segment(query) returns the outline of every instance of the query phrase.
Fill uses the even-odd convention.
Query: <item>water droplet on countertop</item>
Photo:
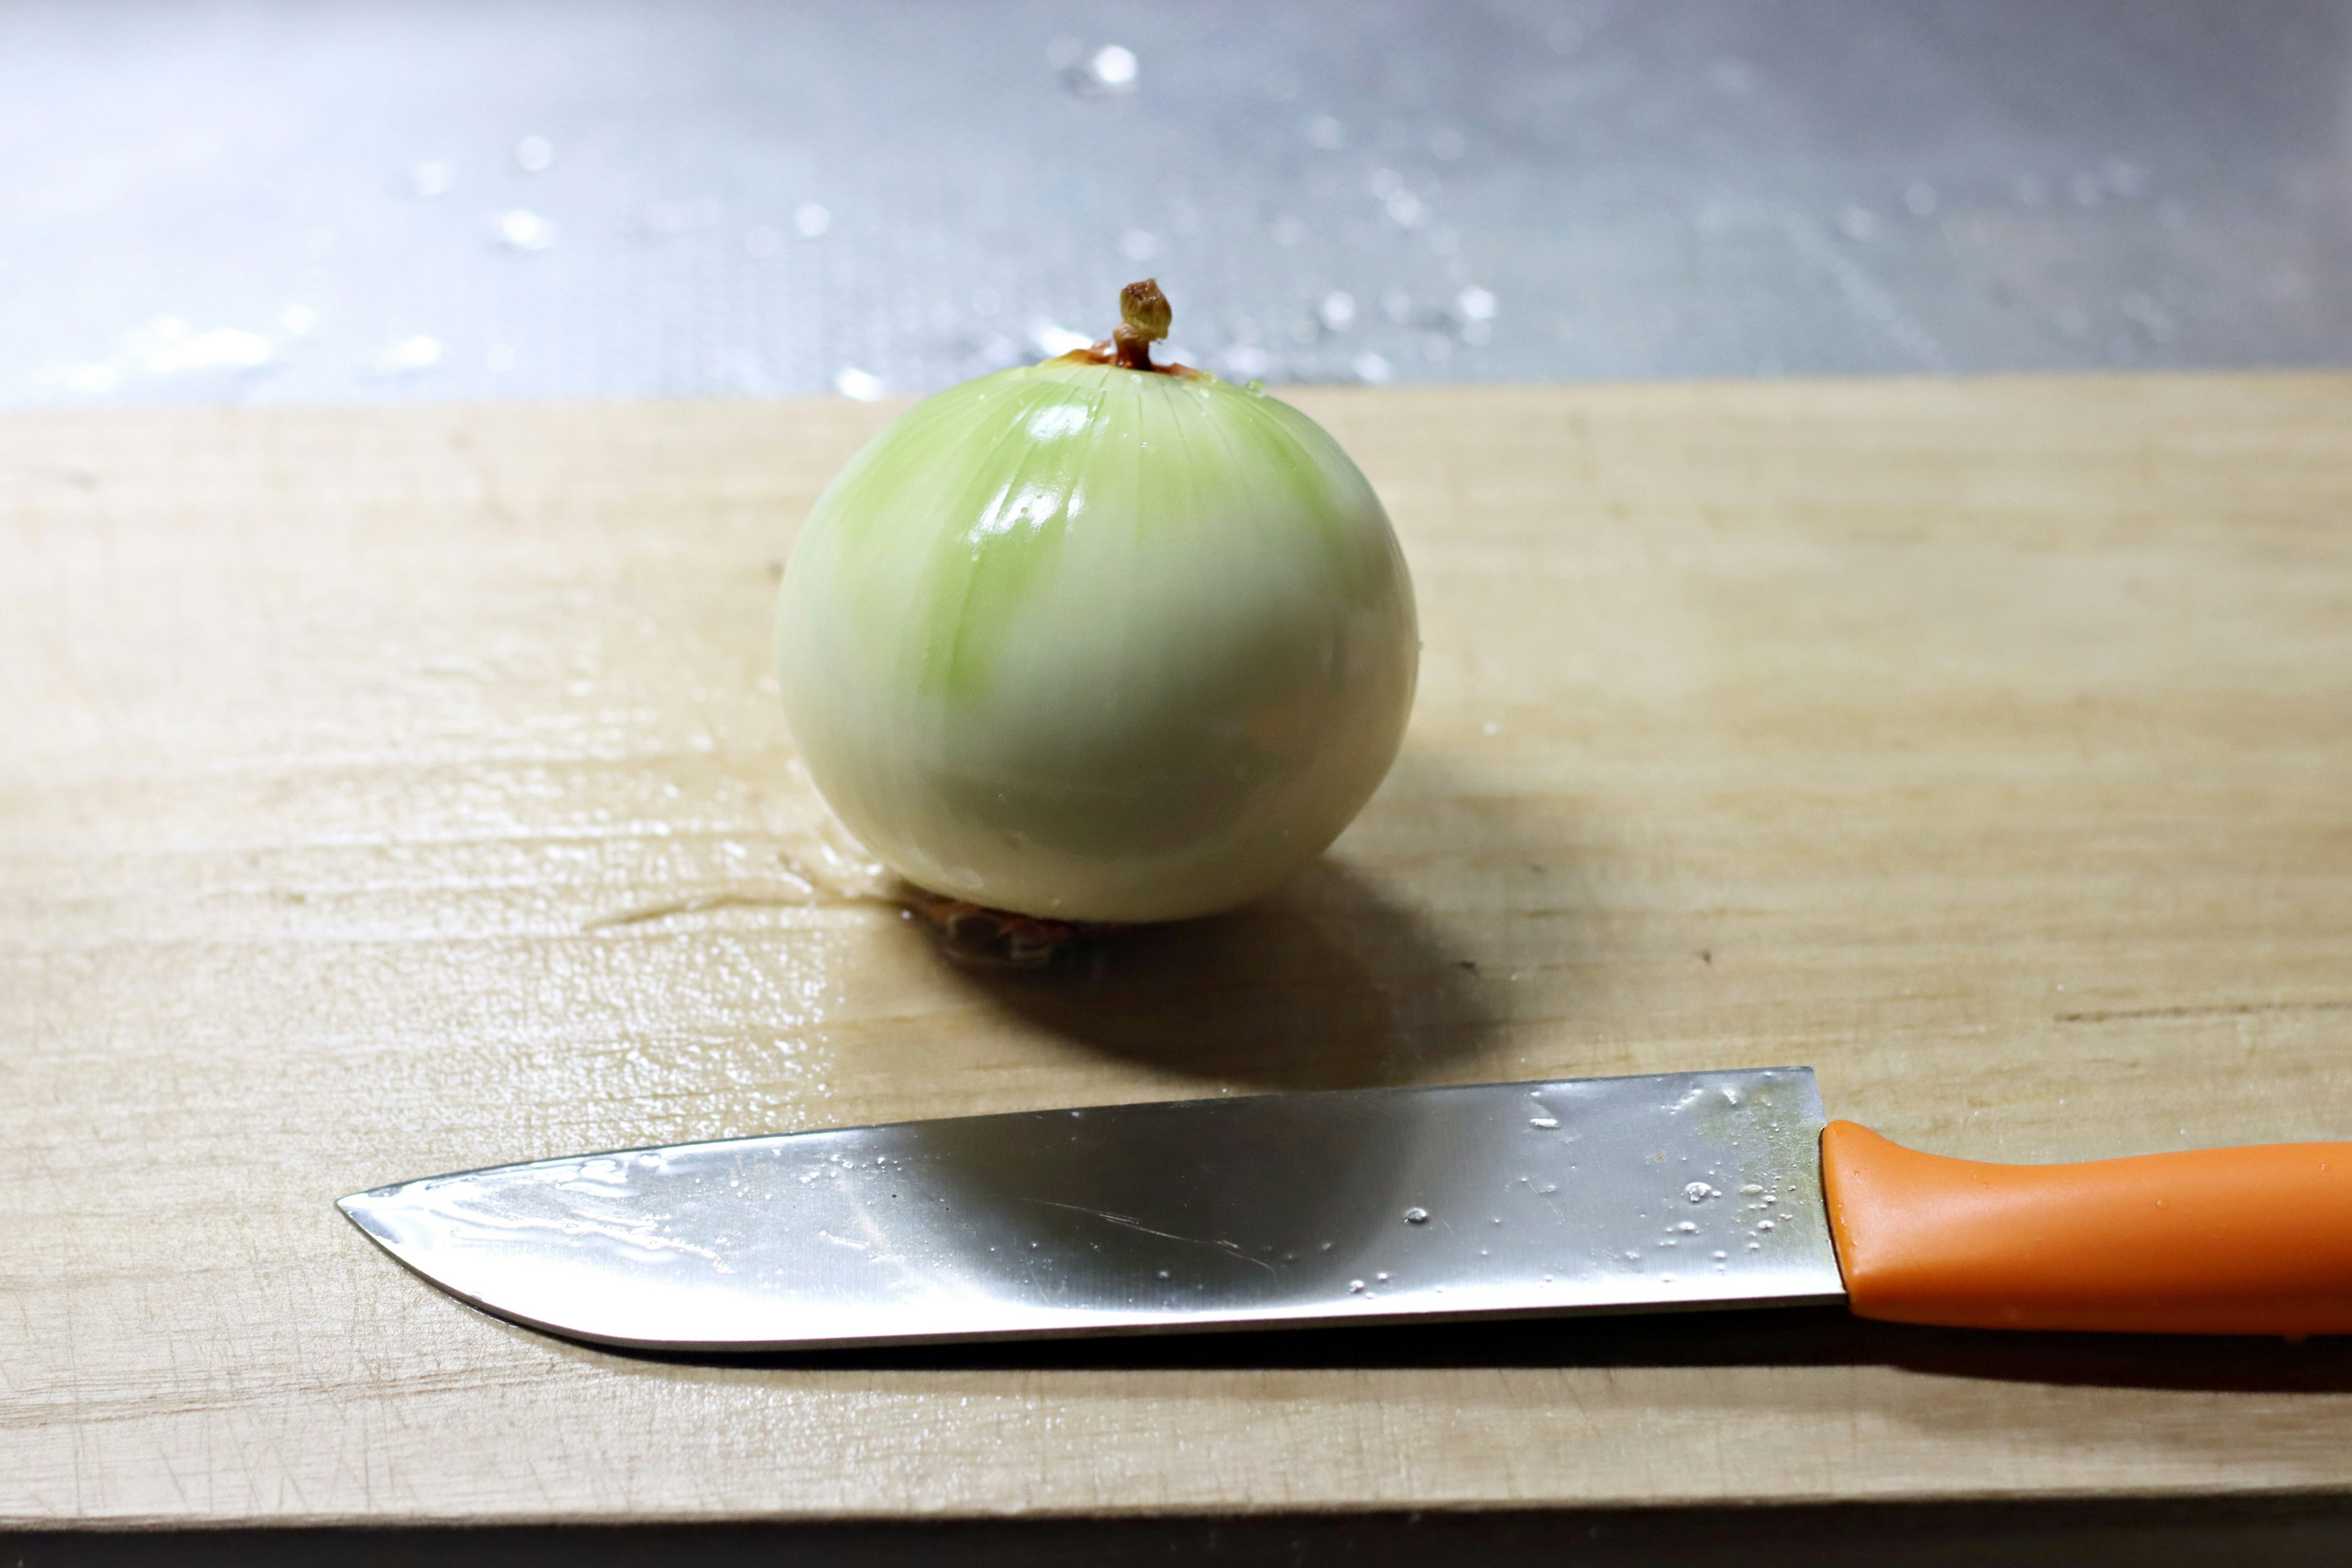
[[[391,342],[378,355],[376,363],[379,370],[388,374],[414,373],[430,369],[440,363],[444,354],[444,347],[440,341],[428,335],[417,334]]]
[[[1133,51],[1116,44],[1108,44],[1098,49],[1087,62],[1087,74],[1089,85],[1097,91],[1118,92],[1130,90],[1135,87],[1139,74],[1139,61]]]
[[[1676,1226],[1676,1229],[1679,1233],[1687,1234],[1696,1233],[1697,1227],[1695,1222],[1685,1221]]]
[[[547,249],[556,242],[556,229],[551,222],[529,209],[515,208],[499,215],[496,221],[496,237],[499,244],[517,252],[532,253]]]
[[[1376,1281],[1383,1283],[1388,1282],[1391,1277],[1387,1272],[1378,1272],[1375,1276]]]
[[[1529,1125],[1539,1130],[1555,1130],[1560,1125],[1558,1118],[1548,1116],[1538,1116],[1530,1119]]]
[[[1366,1283],[1363,1279],[1358,1279],[1349,1281],[1349,1289],[1350,1293],[1360,1293],[1366,1289]]]
[[[1762,1194],[1765,1190],[1761,1184],[1753,1183],[1744,1184],[1738,1190],[1744,1195],[1753,1196]]]
[[[1684,1188],[1685,1197],[1693,1204],[1697,1204],[1720,1194],[1716,1188],[1705,1182],[1692,1182]]]
[[[1775,1222],[1769,1218],[1759,1222],[1756,1227],[1759,1231],[1768,1232],[1775,1228]]]
[[[1412,1225],[1424,1224],[1430,1217],[1429,1211],[1423,1207],[1415,1206],[1405,1210],[1402,1216],[1405,1222]]]

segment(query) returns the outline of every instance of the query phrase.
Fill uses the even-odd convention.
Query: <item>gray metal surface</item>
[[[0,27],[0,405],[919,391],[1107,331],[1118,283],[1154,271],[1176,300],[1176,356],[1240,378],[1404,380],[2335,363],[2352,360],[2352,12],[2347,0],[1738,0],[1158,5],[347,0],[9,0]]]
[[[501,1316],[576,1338],[632,1347],[722,1351],[1835,1300],[1843,1295],[1822,1205],[1817,1150],[1823,1112],[1810,1068],[1499,1085],[1308,1093],[952,1119],[564,1159],[415,1181],[342,1199],[347,1215],[401,1261],[458,1297]]]

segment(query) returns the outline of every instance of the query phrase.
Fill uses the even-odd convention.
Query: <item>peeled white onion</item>
[[[1323,429],[1285,403],[1202,373],[1150,365],[1148,344],[1168,323],[1156,286],[1130,286],[1127,322],[1111,344],[974,380],[927,399],[861,450],[822,496],[794,547],[782,588],[776,649],[787,716],[801,757],[827,804],[879,859],[917,886],[1001,910],[1073,921],[1144,921],[1206,915],[1258,897],[1318,855],[1357,815],[1394,760],[1413,697],[1418,646],[1410,577],[1384,511],[1362,474]]]

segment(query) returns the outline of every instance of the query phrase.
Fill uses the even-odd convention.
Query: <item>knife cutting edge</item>
[[[1944,1326],[2294,1336],[2352,1332],[2352,1142],[2262,1145],[2033,1167],[1918,1153],[1825,1113],[1809,1068],[1507,1084],[1308,1092],[941,1119],[562,1158],[409,1181],[341,1199],[345,1215],[402,1263],[474,1307],[564,1337],[633,1349],[730,1352],[1491,1317],[1836,1303],[1869,1318]]]

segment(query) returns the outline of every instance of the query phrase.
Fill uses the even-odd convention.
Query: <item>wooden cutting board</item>
[[[1106,946],[1080,973],[1013,976],[950,964],[827,818],[794,763],[765,661],[779,565],[817,489],[892,410],[837,403],[13,415],[0,421],[0,1521],[658,1519],[1459,1506],[2293,1489],[2352,1487],[2352,1352],[2343,1344],[2199,1343],[1903,1331],[1795,1312],[826,1358],[743,1368],[624,1358],[557,1343],[470,1313],[389,1263],[331,1207],[337,1194],[408,1175],[606,1147],[950,1113],[1268,1089],[1813,1063],[1832,1109],[1930,1150],[2025,1161],[2352,1133],[2352,377],[2272,376],[1299,393],[1374,478],[1413,563],[1427,641],[1411,740],[1383,793],[1319,868],[1248,914]]]

